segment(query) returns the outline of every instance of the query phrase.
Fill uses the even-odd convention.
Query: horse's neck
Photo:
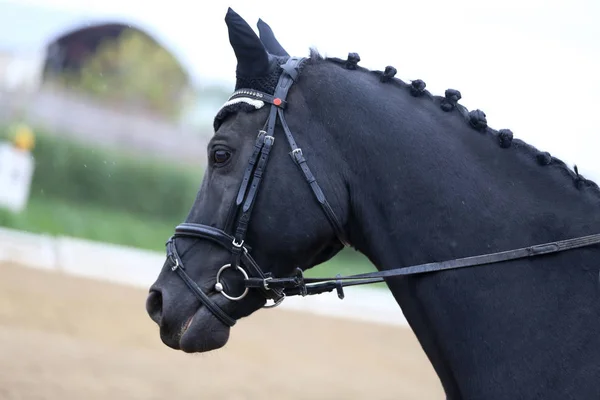
[[[423,123],[423,131],[411,132],[405,137],[401,131],[372,135],[365,141],[363,132],[356,132],[361,151],[366,153],[367,161],[359,163],[355,177],[356,181],[351,183],[353,211],[351,227],[358,248],[367,254],[380,269],[394,268],[402,265],[449,259],[510,249],[600,232],[600,198],[598,189],[584,183],[579,186],[561,162],[539,165],[534,151],[524,148],[522,143],[516,143],[510,148],[501,148],[495,140],[469,128],[466,123],[458,118],[449,118],[450,123],[437,128]],[[352,146],[352,135],[348,135],[348,146]]]
[[[420,263],[444,260],[511,249],[600,232],[598,191],[593,188],[578,188],[571,176],[559,165],[537,165],[535,154],[515,148],[502,149],[478,132],[458,127],[456,120],[438,131],[432,127],[403,138],[400,132],[396,141],[372,136],[369,140],[359,139],[361,152],[371,153],[356,171],[352,189],[353,214],[351,228],[355,244],[382,270]],[[600,374],[600,339],[591,330],[600,329],[600,311],[598,293],[598,251],[590,248],[544,257],[389,281],[389,285],[450,395],[486,397],[494,385],[504,386],[499,398],[516,398],[520,394],[534,396],[545,391],[529,385],[550,385],[554,376],[579,366],[588,371],[573,377],[578,380],[587,373]],[[566,354],[562,366],[548,367],[547,363]],[[555,393],[563,395],[573,385],[560,383]]]

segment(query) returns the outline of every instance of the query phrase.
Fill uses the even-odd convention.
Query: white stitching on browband
[[[229,98],[230,99],[235,96],[241,94],[246,94],[256,98],[262,98],[263,96],[263,94],[257,91],[252,90],[248,89],[240,89],[231,94],[233,95],[231,95]]]
[[[250,105],[258,109],[262,108],[265,104],[263,100],[258,100],[248,97],[239,97],[227,101],[224,104],[221,108],[222,109],[230,105],[235,104],[242,102]]]

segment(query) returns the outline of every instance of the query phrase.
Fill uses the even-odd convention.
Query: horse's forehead
[[[219,109],[214,119],[213,124],[214,131],[216,133],[225,120],[227,118],[235,114],[256,112],[265,106],[265,102],[264,101],[245,96],[233,98],[230,97]]]

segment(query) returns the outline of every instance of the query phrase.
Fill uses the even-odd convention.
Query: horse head
[[[168,346],[190,352],[211,350],[223,346],[228,339],[230,327],[239,319],[263,307],[269,299],[279,303],[285,294],[282,290],[261,288],[250,290],[244,287],[243,279],[249,275],[262,281],[270,276],[288,276],[298,269],[303,270],[328,260],[343,248],[344,229],[349,203],[339,156],[333,148],[334,144],[324,120],[312,118],[306,99],[315,82],[304,88],[300,76],[305,60],[290,58],[266,23],[259,21],[260,39],[238,14],[230,8],[225,19],[229,30],[229,39],[237,59],[235,92],[219,111],[214,122],[215,133],[208,145],[208,163],[199,192],[184,223],[180,225],[168,244],[168,255],[162,271],[150,291],[147,303],[148,313],[160,327],[161,338]],[[181,280],[174,271],[185,274]],[[306,158],[312,155],[309,168]]]

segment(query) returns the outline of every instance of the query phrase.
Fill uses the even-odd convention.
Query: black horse
[[[600,286],[599,275],[600,191],[598,186],[547,153],[514,138],[511,131],[490,129],[482,110],[469,111],[459,104],[460,91],[448,89],[443,97],[430,94],[421,79],[406,83],[394,77],[396,70],[370,71],[358,66],[359,56],[351,52],[347,59],[324,58],[314,51],[306,59],[289,56],[264,22],[259,21],[260,39],[243,19],[230,9],[226,17],[230,41],[237,58],[236,91],[215,117],[215,134],[208,146],[209,163],[200,190],[186,220],[167,243],[167,260],[147,299],[147,312],[160,328],[160,337],[167,346],[187,352],[205,352],[225,346],[234,322],[266,305],[278,305],[286,295],[308,295],[336,289],[341,297],[349,279],[309,280],[300,273],[331,258],[348,244],[367,256],[380,272],[363,276],[362,284],[383,278],[403,311],[451,399],[600,399]]]

